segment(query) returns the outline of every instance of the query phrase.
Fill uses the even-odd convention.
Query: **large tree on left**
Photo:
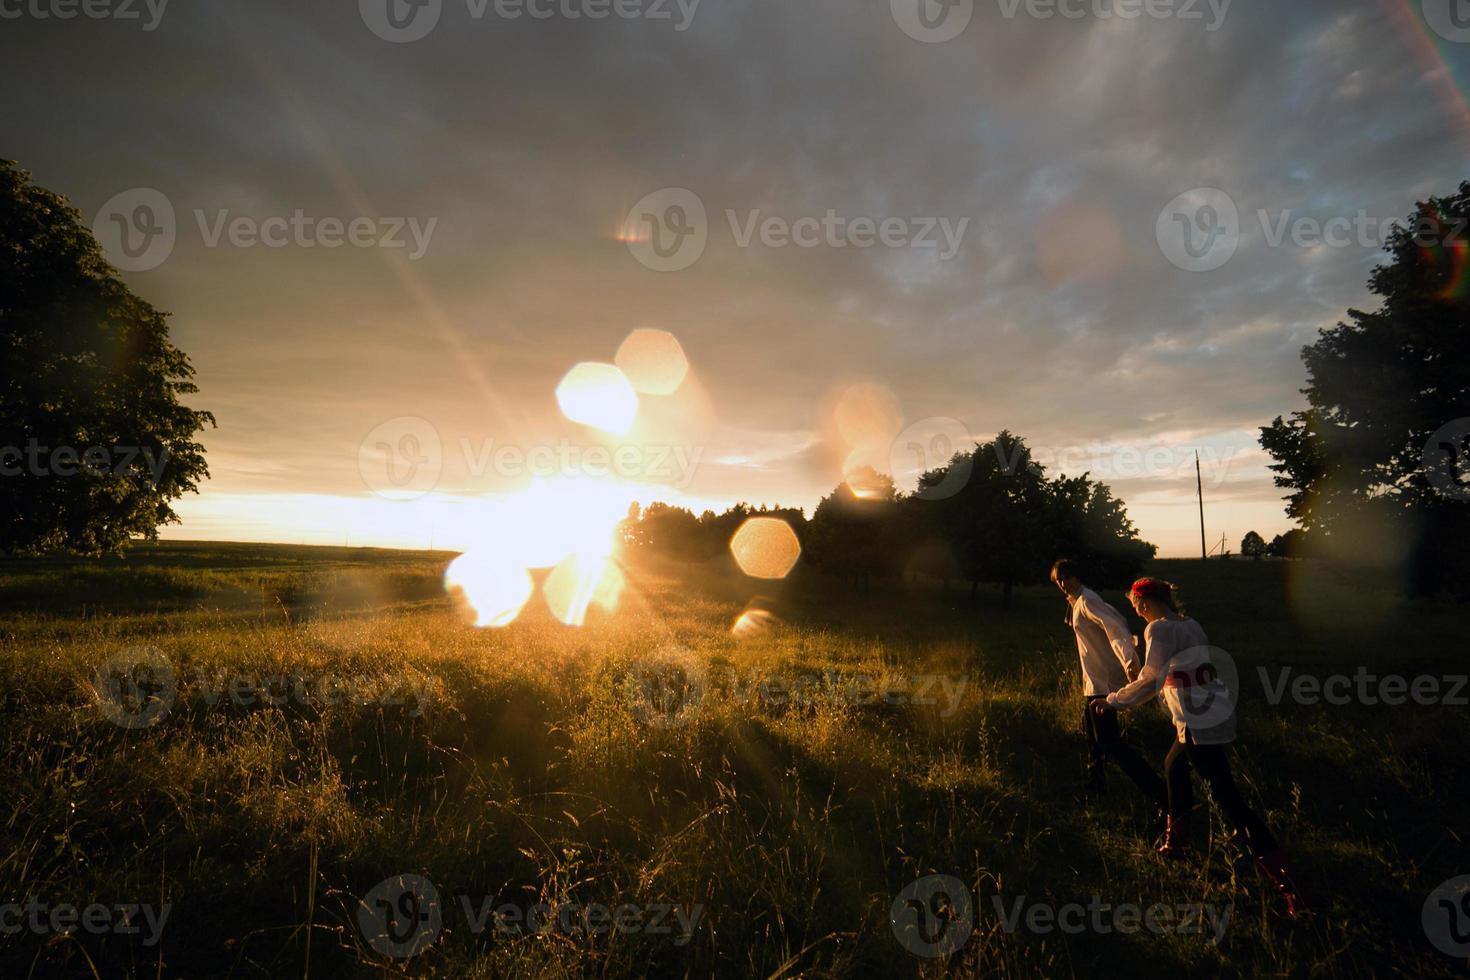
[[[63,198],[33,183],[13,162],[0,160],[0,554],[67,552],[91,555],[117,551],[132,537],[156,538],[160,526],[179,520],[169,504],[208,476],[203,447],[194,437],[214,416],[180,404],[179,397],[197,392],[189,359],[169,341],[166,315],[130,291],[116,275],[80,214]]]

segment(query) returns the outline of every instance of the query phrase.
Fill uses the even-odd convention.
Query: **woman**
[[[1171,583],[1146,577],[1135,582],[1128,596],[1137,614],[1146,621],[1144,666],[1135,680],[1093,706],[1100,713],[1143,704],[1161,693],[1178,733],[1164,764],[1169,810],[1164,842],[1159,851],[1166,857],[1179,860],[1188,856],[1189,820],[1193,805],[1190,769],[1197,769],[1208,784],[1215,802],[1244,839],[1249,851],[1286,901],[1289,915],[1295,918],[1309,911],[1287,860],[1265,822],[1247,805],[1233,779],[1225,746],[1235,738],[1235,716],[1230,691],[1217,675],[1206,635],[1198,622],[1181,614]]]

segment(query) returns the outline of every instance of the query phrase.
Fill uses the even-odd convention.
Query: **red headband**
[[[1149,578],[1143,578],[1134,582],[1130,590],[1130,594],[1146,598],[1167,598],[1171,595],[1172,589],[1169,583]]]

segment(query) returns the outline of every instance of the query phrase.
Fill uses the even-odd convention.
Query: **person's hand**
[[[1098,699],[1092,703],[1092,710],[1095,716],[1101,718],[1105,716],[1110,712],[1115,711],[1115,708],[1104,699]]]

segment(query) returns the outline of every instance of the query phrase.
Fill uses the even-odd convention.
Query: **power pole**
[[[1208,551],[1206,541],[1202,486],[1202,479],[1199,455],[1197,450],[1196,459],[1197,491],[1199,506],[1202,560],[1208,560]]]

